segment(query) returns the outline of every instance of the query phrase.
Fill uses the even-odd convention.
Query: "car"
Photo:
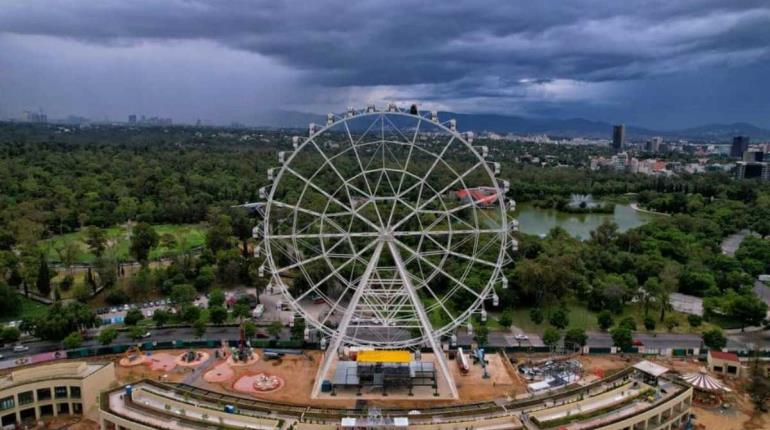
[[[147,338],[151,336],[151,332],[149,331],[148,331],[144,333],[139,337],[143,338]]]
[[[4,357],[1,353],[0,355],[0,359],[1,361]]]
[[[527,335],[523,334],[516,334],[513,338],[519,341],[525,341],[529,339]]]
[[[120,310],[116,307],[114,307],[109,310],[110,313],[116,313]]]
[[[29,347],[24,345],[19,344],[19,345],[14,346],[13,351],[13,352],[18,353],[26,352],[29,351]]]
[[[127,311],[132,307],[128,304],[124,304],[123,306],[123,310],[126,311]]]

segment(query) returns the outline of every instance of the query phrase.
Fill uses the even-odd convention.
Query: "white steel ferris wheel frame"
[[[501,270],[507,259],[507,249],[510,231],[506,214],[505,188],[498,185],[496,174],[483,154],[457,131],[454,120],[441,124],[435,113],[427,116],[405,112],[392,105],[385,111],[378,111],[372,107],[362,112],[350,111],[338,120],[330,113],[327,125],[317,129],[311,124],[309,136],[288,156],[280,155],[282,165],[272,179],[274,185],[279,184],[284,175],[291,175],[305,184],[302,194],[310,187],[335,204],[345,208],[351,216],[369,225],[373,231],[355,232],[338,228],[337,233],[303,233],[296,230],[296,213],[321,217],[322,222],[335,223],[326,214],[283,203],[275,198],[276,186],[272,186],[267,194],[262,235],[267,268],[273,280],[293,309],[321,332],[332,338],[314,386],[313,397],[319,393],[322,379],[328,372],[334,357],[342,344],[390,349],[427,346],[433,350],[441,373],[447,382],[453,398],[457,398],[457,390],[440,346],[440,337],[449,334],[482,308],[484,301],[493,297],[495,284],[507,285]],[[333,165],[333,159],[339,155],[328,156],[317,139],[326,132],[343,125],[349,139],[350,148],[358,162],[365,181],[369,166],[364,167],[347,121],[371,116],[373,126],[379,119],[384,126],[386,118],[393,127],[398,128],[390,118],[405,117],[417,122],[413,137],[402,142],[388,142],[408,145],[409,152],[398,188],[400,194],[405,175],[415,176],[406,167],[414,149],[421,150],[417,141],[422,123],[428,124],[449,138],[440,153],[427,152],[436,157],[427,173],[409,188],[419,185],[421,195],[424,188],[430,188],[435,195],[413,207],[404,202],[413,212],[398,221],[393,220],[394,209],[384,222],[378,211],[379,225],[360,215],[358,211],[336,197],[339,190],[330,192],[313,183],[314,174],[309,179],[292,169],[292,160],[306,148],[316,151],[339,178],[349,198],[351,188],[356,186]],[[342,267],[332,267],[332,272],[299,296],[293,298],[281,274],[288,269],[278,265],[272,249],[281,242],[323,238],[339,240],[328,249],[322,245],[319,255],[287,267],[300,269],[309,260],[322,260],[331,266],[329,255],[339,243],[356,238],[365,238],[371,242],[349,259],[361,261],[364,252],[372,252],[363,275],[354,282],[346,282],[345,291],[352,290],[352,296],[347,304],[341,304],[342,296],[331,308],[343,310],[338,328],[331,328],[307,311],[299,301],[334,277]],[[499,228],[480,229],[477,223],[464,230],[453,230],[450,221],[448,230],[403,231],[398,228],[433,201],[458,187],[467,188],[463,177],[480,168],[495,189],[499,211]],[[362,305],[362,298],[378,294],[368,287],[371,282],[387,282],[376,279],[382,252],[389,253],[394,264],[394,281],[400,285],[389,291],[388,307],[409,306],[415,317],[410,323],[398,318],[399,309],[390,310],[391,317],[375,323],[406,329],[420,329],[421,336],[397,340],[364,339],[347,333],[360,306],[377,306],[370,301]],[[402,254],[405,249],[407,261],[416,259],[433,268],[430,278],[440,273],[475,296],[472,305],[455,317],[448,311],[452,321],[441,327],[433,327],[417,292],[424,287],[438,299],[428,284],[429,279],[417,279],[419,284],[415,285]],[[499,248],[496,261],[488,261],[473,255],[466,255],[434,241],[443,251],[441,264],[432,263],[426,256],[404,244],[399,238],[444,234],[448,237],[466,235],[477,240],[480,234],[499,236]],[[443,270],[443,263],[448,255],[491,267],[492,271],[481,290],[477,291],[464,284],[465,276],[460,280]],[[446,150],[457,141],[476,159],[471,168],[461,173],[456,172],[444,158]],[[290,234],[273,234],[271,216],[273,207],[294,210],[295,222]],[[438,163],[442,163],[457,176],[439,192],[426,182]],[[473,197],[468,202],[450,210],[443,206],[446,212],[469,208],[475,211],[480,207]],[[355,188],[360,194],[368,195],[373,202],[377,197],[367,182],[368,192]],[[394,196],[393,209],[405,193]],[[394,305],[393,298],[397,295],[404,298]]]

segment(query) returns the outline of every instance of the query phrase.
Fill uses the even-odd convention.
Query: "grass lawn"
[[[27,298],[22,295],[19,295],[20,303],[20,311],[15,315],[10,316],[8,315],[4,315],[0,316],[0,322],[6,322],[16,320],[20,320],[24,318],[32,318],[43,315],[47,311],[48,305],[43,304],[41,303]]]
[[[568,304],[569,316],[569,328],[581,328],[587,331],[598,331],[597,313],[590,310],[580,303],[573,301]],[[518,327],[527,332],[542,333],[548,326],[548,316],[559,307],[554,306],[549,309],[544,309],[545,321],[539,325],[531,321],[529,314],[531,308],[515,308],[512,313],[513,325]],[[698,327],[691,327],[688,322],[686,314],[678,312],[666,311],[666,318],[673,315],[679,324],[670,332],[675,333],[700,333],[715,326],[705,321]],[[637,304],[628,304],[621,314],[612,316],[616,324],[621,320],[630,316],[635,319],[638,331],[645,331],[643,323],[644,315],[642,307]],[[656,322],[655,332],[668,332],[667,326],[659,322],[659,309],[652,307],[648,313]],[[496,311],[492,318],[498,319],[500,311]]]
[[[156,259],[176,255],[180,253],[203,245],[205,241],[205,226],[198,224],[165,224],[153,226],[160,237],[160,244],[150,252],[150,259]],[[84,241],[84,230],[58,236],[42,241],[42,245],[47,251],[48,261],[53,262],[62,262],[57,250],[72,242],[76,243],[79,249],[75,261],[80,264],[93,262],[95,257],[88,249]],[[121,225],[105,229],[108,245],[106,253],[114,255],[117,259],[125,261],[134,260],[129,254],[130,236],[130,225]]]

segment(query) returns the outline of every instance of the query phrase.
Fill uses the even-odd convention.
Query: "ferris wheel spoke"
[[[424,209],[433,201],[451,189],[458,182],[462,182],[464,186],[463,178],[472,172],[477,168],[482,165],[482,162],[479,162],[464,172],[460,175],[456,176],[451,182],[427,200],[421,204],[419,202],[420,198],[418,197],[417,211],[411,213],[394,226],[394,228],[397,228],[404,223],[418,212]],[[421,198],[422,189],[421,187],[420,194]]]
[[[380,228],[355,210],[350,207],[324,190],[314,183],[299,173],[292,169],[287,166],[286,169],[299,179],[306,183],[306,184],[332,201],[343,208],[347,210],[349,214],[355,216],[366,223],[376,230]]]
[[[350,183],[350,180],[345,178],[339,171],[333,163],[332,161],[318,145],[314,139],[309,139],[314,147],[325,160],[325,165],[328,165],[334,172],[338,178],[342,181],[348,195],[349,201],[353,200],[350,194],[350,189],[352,189],[364,196],[370,198],[374,197],[372,195],[360,189],[354,185]]]
[[[398,240],[394,240],[394,242],[411,254],[416,256],[416,257],[424,262],[435,270],[442,274],[452,281],[458,286],[463,288],[478,298],[483,299],[483,296],[447,272],[442,268],[436,265],[428,259],[423,256],[404,243]]]
[[[472,256],[463,253],[457,252],[447,248],[442,244],[434,239],[430,236],[425,236],[433,243],[440,248],[444,252],[450,255],[474,262],[492,267],[497,267],[497,264],[489,261]]]
[[[345,238],[349,237],[354,238],[377,238],[382,234],[378,232],[345,232],[343,233],[316,233],[294,234],[278,234],[266,236],[267,240],[271,239],[276,240],[290,240],[295,238],[310,239],[326,239]]]
[[[306,291],[297,297],[291,304],[295,306],[303,299],[313,292],[330,279],[338,274],[341,270],[352,262],[357,260],[362,254],[376,245],[379,245],[377,249],[381,249],[381,242],[377,241],[373,241],[368,245],[363,248],[357,253],[355,254],[354,258],[349,259],[338,266],[318,282],[314,284]]]
[[[418,182],[408,188],[402,192],[402,196],[407,194],[416,188],[420,187],[420,191],[418,194],[418,204],[419,202],[419,197],[422,193],[423,187],[429,177],[438,164],[442,161],[445,154],[448,149],[452,144],[455,139],[454,135],[447,143],[444,147],[439,155],[426,151],[429,155],[430,154],[435,157],[433,162],[427,171]]]
[[[399,181],[398,188],[396,191],[396,195],[400,201],[401,192],[405,178],[407,174],[411,160],[416,140],[422,123],[422,119],[419,119],[416,126],[414,135],[409,145],[409,149],[405,163]],[[398,201],[399,200],[395,200],[391,208],[387,225],[389,226],[392,224],[393,218]],[[402,133],[402,137],[408,141],[408,139]],[[395,126],[391,121],[391,125]]]
[[[346,132],[350,140],[352,149],[356,159],[358,165],[364,180],[369,196],[374,196],[374,194],[364,168],[360,155],[358,151],[357,144],[353,139],[347,122],[344,122],[345,126]],[[375,212],[381,224],[384,223],[378,209],[375,204]],[[370,128],[374,125],[375,121],[370,127]]]

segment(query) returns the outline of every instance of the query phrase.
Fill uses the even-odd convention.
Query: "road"
[[[721,247],[723,254],[730,256],[734,256],[735,253],[744,239],[751,234],[757,234],[744,229],[725,238],[722,243]]]

